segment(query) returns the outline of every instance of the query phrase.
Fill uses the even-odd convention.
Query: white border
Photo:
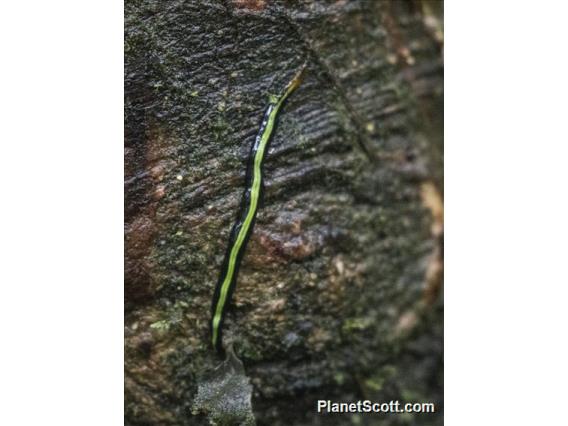
[[[503,1],[495,2],[448,2],[446,6],[445,45],[446,62],[445,71],[445,303],[445,411],[447,424],[464,426],[485,424],[510,425],[560,424],[566,421],[564,410],[567,395],[568,277],[566,269],[568,230],[568,139],[566,130],[568,90],[567,24],[568,8],[564,2]]]
[[[1,187],[0,232],[0,425],[117,425],[123,422],[123,49],[123,2],[106,0],[94,2],[56,1],[4,2],[0,14],[1,63],[0,68],[0,183]]]

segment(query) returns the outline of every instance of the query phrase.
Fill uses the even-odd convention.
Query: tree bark
[[[264,198],[243,262],[225,326],[253,386],[252,403],[257,424],[287,425],[377,423],[377,416],[330,416],[323,419],[316,411],[316,400],[432,401],[437,405],[435,415],[380,416],[381,424],[442,424],[442,247],[443,81],[441,3],[414,1],[183,1],[128,0],[125,5],[125,370],[126,425],[207,425],[206,413],[193,413],[192,408],[202,376],[219,362],[210,347],[208,332],[212,298],[230,231],[240,203],[249,151],[271,94],[279,93],[306,60],[306,78],[283,106],[266,161]]]

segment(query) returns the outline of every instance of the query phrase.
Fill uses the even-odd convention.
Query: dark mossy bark
[[[219,362],[209,347],[208,330],[212,297],[229,234],[241,197],[248,154],[270,94],[279,93],[305,60],[308,64],[304,82],[283,107],[265,165],[265,193],[225,326],[253,386],[253,407],[257,423],[278,425],[341,424],[427,425],[442,424],[442,204],[442,95],[443,85],[441,7],[437,2],[399,1],[180,1],[128,0],[125,5],[125,325],[126,423],[130,425],[208,425],[207,416],[191,411],[202,376]],[[320,417],[315,410],[316,399],[347,401],[367,398],[374,400],[432,401],[437,404],[438,414],[389,416],[347,415]]]

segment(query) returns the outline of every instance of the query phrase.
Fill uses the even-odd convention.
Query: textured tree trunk
[[[441,3],[412,1],[181,1],[127,0],[125,7],[125,296],[125,371],[126,425],[207,425],[207,411],[195,410],[195,398],[204,375],[220,362],[210,347],[208,332],[212,298],[229,235],[243,192],[247,158],[270,94],[279,93],[305,60],[308,64],[304,81],[283,106],[265,164],[265,194],[244,259],[225,325],[225,333],[232,341],[252,386],[253,413],[258,425],[361,424],[442,424],[442,167],[443,81]],[[437,413],[397,416],[339,415],[323,418],[315,411],[317,399],[389,401],[393,399],[436,402]]]

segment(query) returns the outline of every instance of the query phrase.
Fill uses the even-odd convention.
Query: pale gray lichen
[[[252,393],[252,386],[249,379],[245,373],[244,367],[231,348],[227,353],[227,359],[217,367],[199,382],[197,394],[192,409],[192,414],[203,413],[207,415],[211,424],[217,426],[226,426],[233,425],[252,426],[256,424],[252,409],[251,397]]]

